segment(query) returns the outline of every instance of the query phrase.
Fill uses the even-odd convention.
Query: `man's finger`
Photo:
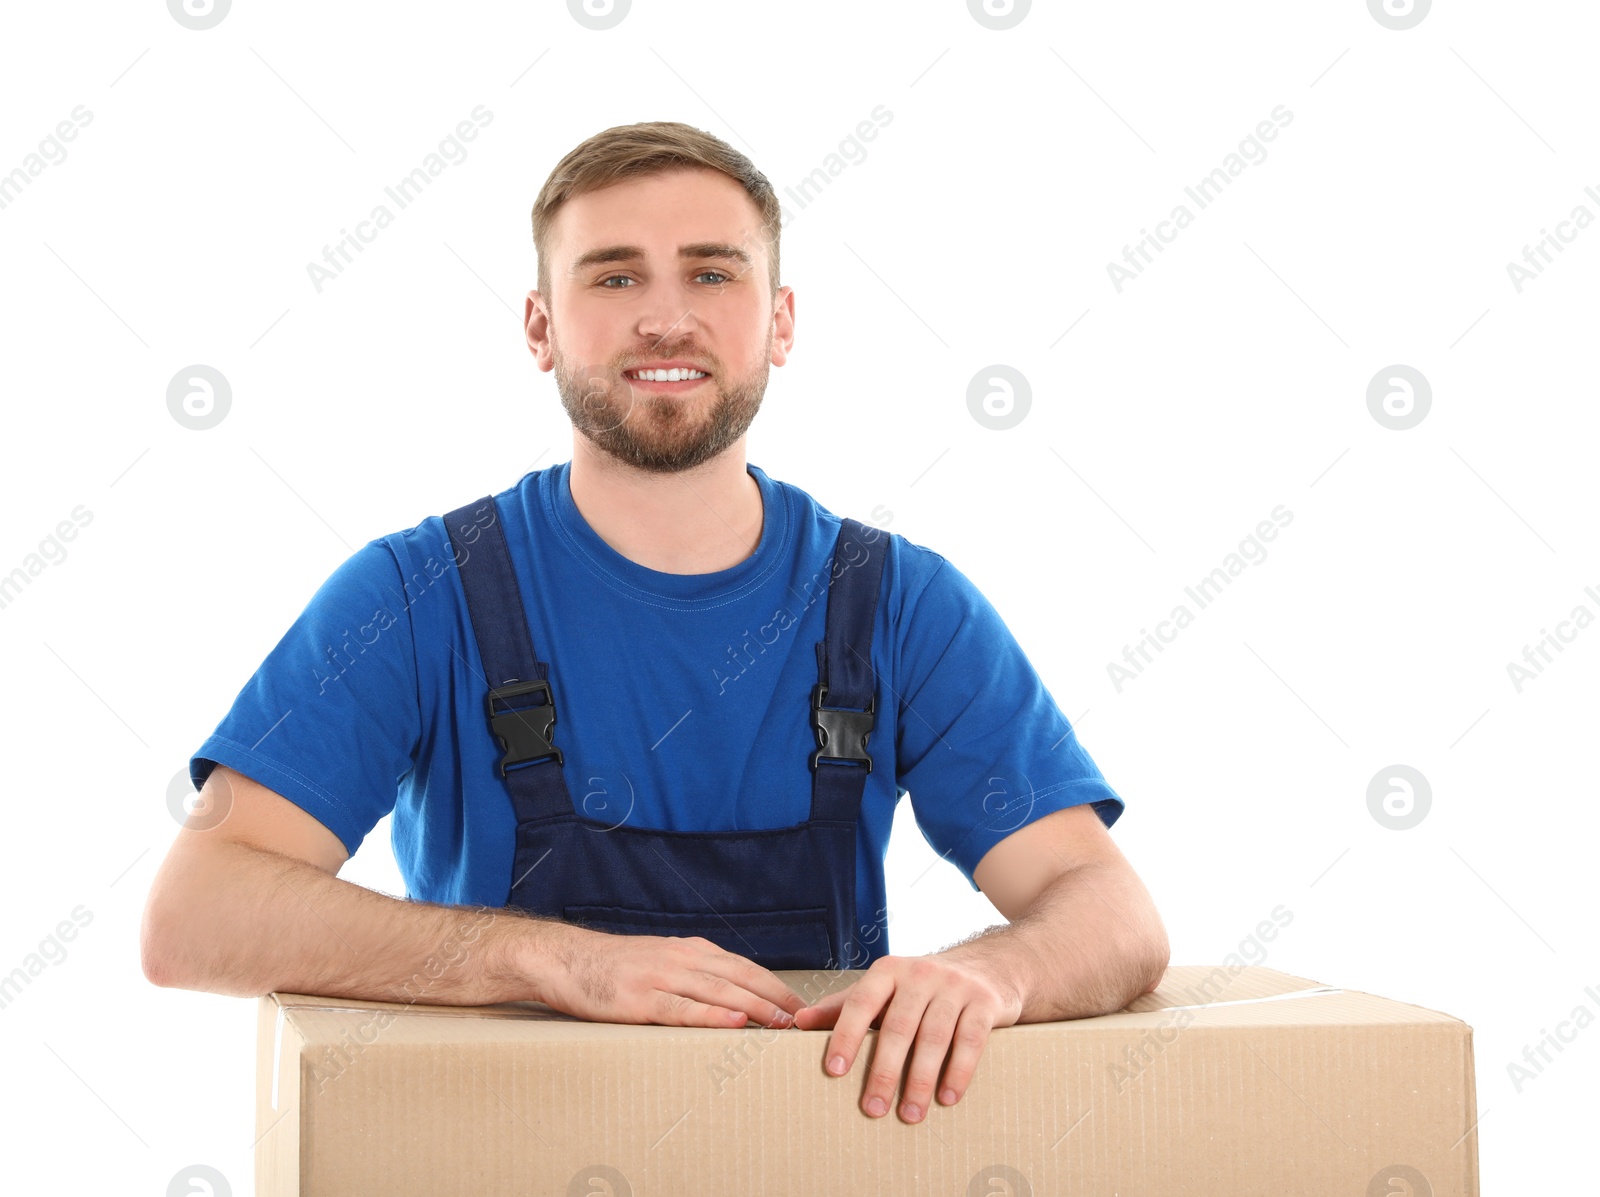
[[[891,1002],[883,1013],[861,1107],[871,1117],[883,1116],[892,1107],[906,1061],[932,993],[910,986],[901,986],[894,991]],[[852,1013],[848,1005],[840,1021]]]
[[[831,994],[812,1005],[806,1006],[796,1014],[796,1025],[805,1030],[814,1030],[833,1026],[837,1017],[838,1012],[846,998],[848,990]]]
[[[771,1002],[781,1010],[792,1016],[806,1005],[805,1000],[771,971],[746,958],[733,953],[721,952],[721,960],[734,965],[733,973],[725,978],[752,994]]]
[[[907,1077],[901,1111],[902,1117],[909,1122],[919,1122],[928,1112],[939,1072],[944,1064],[962,1007],[947,998],[937,997],[931,1001],[923,1015],[915,1035],[911,1069]]]
[[[838,1012],[833,1034],[830,1038],[824,1058],[827,1071],[834,1075],[842,1075],[851,1069],[866,1031],[888,1002],[894,991],[894,982],[885,974],[875,977],[869,974],[858,981],[844,994],[844,1003]]]
[[[955,1029],[950,1056],[939,1091],[939,1100],[946,1105],[953,1104],[965,1095],[992,1028],[991,1022],[977,1005],[968,1005],[961,1013]]]

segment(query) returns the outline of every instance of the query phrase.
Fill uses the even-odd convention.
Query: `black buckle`
[[[563,753],[552,743],[551,730],[557,718],[549,683],[543,680],[513,683],[490,689],[485,701],[492,733],[505,751],[497,766],[502,779],[507,775],[507,767],[553,755],[557,766],[564,764]],[[541,705],[525,705],[502,711],[496,710],[496,702],[542,692],[545,702]]]
[[[861,762],[870,774],[873,761],[867,751],[867,740],[875,721],[875,694],[871,695],[866,710],[823,707],[828,691],[824,684],[819,682],[812,688],[811,723],[818,747],[809,757],[810,768],[815,771],[820,760]]]

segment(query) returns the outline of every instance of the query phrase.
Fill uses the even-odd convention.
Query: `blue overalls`
[[[564,781],[562,751],[552,737],[558,711],[547,665],[538,657],[492,495],[444,515],[489,689],[484,700],[491,733],[504,751],[494,767],[507,786],[516,818],[515,854],[507,905],[610,933],[701,937],[770,969],[861,968],[887,953],[879,925],[860,927],[855,911],[856,833],[866,776],[873,766],[866,747],[877,707],[870,648],[888,538],[882,531],[845,518],[831,559],[824,640],[817,643],[818,681],[811,691],[811,717],[817,748],[808,755],[813,787],[810,819],[793,826],[750,831],[684,832],[599,823],[578,813]]]

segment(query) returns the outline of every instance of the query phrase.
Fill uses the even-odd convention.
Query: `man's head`
[[[651,122],[608,129],[575,148],[556,166],[535,202],[532,217],[539,287],[526,298],[527,341],[542,371],[554,369],[560,397],[576,431],[606,454],[635,468],[663,474],[693,469],[740,442],[761,403],[771,366],[785,363],[793,332],[793,290],[778,285],[780,208],[770,185],[749,160],[715,137],[675,122]],[[675,363],[691,367],[707,377],[664,383],[635,378],[634,370]]]

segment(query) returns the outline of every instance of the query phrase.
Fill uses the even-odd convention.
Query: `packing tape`
[[[1344,992],[1341,988],[1322,986],[1260,997],[1182,1006],[1163,1007],[1162,1010],[1204,1009],[1242,1004],[1250,1004],[1271,1001],[1322,995],[1336,994]]]

